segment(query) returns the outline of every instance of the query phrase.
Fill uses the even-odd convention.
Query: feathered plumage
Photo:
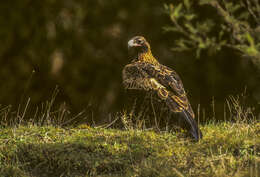
[[[202,138],[202,134],[194,118],[195,116],[191,106],[187,98],[181,79],[175,71],[168,67],[160,64],[152,55],[149,43],[141,36],[137,36],[128,41],[128,47],[137,49],[138,57],[129,64],[124,67],[123,72],[123,84],[126,89],[131,89],[144,90],[148,92],[154,92],[158,95],[159,99],[164,101],[171,112],[179,114],[179,118],[184,120],[184,126],[190,133],[193,138],[197,141]]]

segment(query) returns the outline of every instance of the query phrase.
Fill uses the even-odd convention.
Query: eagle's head
[[[144,37],[140,36],[136,36],[134,37],[128,41],[128,49],[134,48],[134,49],[138,51],[138,53],[141,52],[148,52],[150,50],[150,46],[149,44]]]
[[[136,36],[134,37],[128,41],[128,49],[133,49],[134,53],[132,53],[136,56],[137,54],[137,58],[135,57],[137,59],[140,61],[143,61],[148,62],[154,64],[159,64],[155,58],[153,57],[149,43],[148,43],[144,37],[140,36]]]

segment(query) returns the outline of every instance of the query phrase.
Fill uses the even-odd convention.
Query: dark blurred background
[[[128,96],[122,85],[121,72],[124,66],[132,60],[128,57],[127,40],[136,35],[143,35],[151,44],[153,53],[161,63],[175,69],[182,79],[193,108],[197,112],[198,105],[205,110],[206,117],[210,118],[214,116],[218,119],[223,119],[225,101],[228,95],[240,95],[246,91],[246,104],[255,107],[256,113],[259,108],[260,93],[259,88],[259,75],[255,66],[248,59],[244,58],[235,51],[225,48],[212,56],[202,52],[200,58],[196,58],[195,52],[173,52],[171,49],[178,34],[164,32],[163,27],[172,23],[169,17],[165,12],[163,4],[173,2],[168,0],[148,1],[133,0],[129,1],[109,0],[80,0],[76,1],[70,0],[59,1],[51,0],[40,1],[30,0],[15,0],[11,1],[1,1],[0,7],[0,106],[10,105],[14,108],[24,104],[29,96],[31,100],[30,105],[39,106],[45,100],[49,99],[54,89],[58,86],[59,92],[55,102],[56,106],[66,103],[67,108],[74,113],[84,110],[93,110],[94,118],[98,120],[106,120],[109,113],[119,112],[129,104]]]

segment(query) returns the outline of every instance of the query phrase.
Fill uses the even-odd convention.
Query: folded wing
[[[194,118],[194,113],[188,100],[181,80],[177,73],[171,69],[163,65],[154,65],[150,63],[140,62],[135,62],[125,66],[123,70],[123,83],[126,89],[137,89],[151,91],[155,91],[160,99],[164,100],[171,111],[179,114],[183,119],[186,123],[186,127],[190,132],[193,137],[197,140],[202,138],[201,130],[200,131]]]

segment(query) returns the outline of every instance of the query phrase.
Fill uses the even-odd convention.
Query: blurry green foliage
[[[128,56],[127,41],[135,35],[144,35],[151,44],[153,52],[160,62],[176,70],[181,77],[195,112],[198,104],[204,109],[208,118],[212,108],[212,95],[215,99],[215,111],[220,113],[218,117],[223,118],[223,106],[227,95],[241,93],[247,86],[251,103],[255,104],[260,99],[259,80],[255,75],[255,71],[248,59],[244,60],[236,52],[243,50],[245,54],[250,53],[250,58],[256,56],[259,46],[259,40],[249,31],[245,33],[237,32],[241,37],[242,43],[236,43],[235,38],[228,35],[229,27],[209,2],[204,1],[204,5],[189,0],[181,1],[164,0],[156,1],[143,1],[135,0],[129,1],[109,0],[79,0],[75,1],[71,0],[58,1],[50,0],[41,1],[27,0],[0,1],[0,115],[2,106],[9,105],[16,107],[21,103],[21,111],[26,104],[27,98],[30,97],[30,106],[42,107],[41,102],[50,99],[54,88],[58,85],[60,91],[53,106],[61,107],[67,107],[73,112],[87,110],[87,120],[98,122],[101,118],[105,121],[109,118],[108,114],[120,111],[132,103],[129,95],[122,87],[121,73],[123,66],[133,59]],[[238,16],[243,19],[249,18],[250,28],[255,22],[251,15],[243,11],[229,17],[231,21]],[[185,52],[171,52],[170,48],[176,38],[178,42],[176,50],[185,49]],[[199,45],[200,60],[191,60],[196,57],[191,49],[196,49]],[[226,49],[227,44],[240,45],[239,50]],[[203,51],[208,49],[212,52],[218,51],[217,55],[209,57]],[[175,3],[166,7],[168,14],[172,14],[170,20],[164,10],[163,4]],[[162,26],[166,26],[175,33],[163,33]],[[173,24],[174,19],[185,32],[178,34],[179,27]],[[179,6],[177,2],[183,2]]]
[[[201,50],[206,50],[211,53],[214,53],[222,49],[222,47],[227,47],[240,52],[241,54],[250,58],[254,64],[260,68],[260,3],[256,0],[223,1],[217,0],[186,0],[180,2],[175,5],[171,4],[165,5],[165,9],[169,15],[172,22],[172,25],[165,27],[165,30],[179,33],[183,36],[176,40],[176,44],[175,51],[183,51],[195,49],[197,57],[200,57]],[[210,8],[212,12],[217,14],[217,17],[213,16],[202,16],[203,12],[200,11],[203,7]]]
[[[199,78],[197,81],[205,85],[199,87],[203,89],[201,92],[200,100],[211,92],[213,97],[212,102],[212,107],[217,106],[217,110],[221,109],[226,109],[224,104],[218,101],[222,94],[233,94],[235,90],[241,89],[243,84],[247,93],[243,94],[247,103],[251,102],[254,107],[258,110],[260,101],[260,92],[259,88],[260,72],[260,2],[256,0],[234,0],[230,1],[214,0],[186,0],[182,1],[178,0],[164,5],[165,11],[170,19],[170,22],[164,26],[164,30],[170,34],[175,34],[173,39],[174,43],[173,52],[191,53],[195,55],[197,59],[201,60],[196,62],[201,66],[198,72]]]

